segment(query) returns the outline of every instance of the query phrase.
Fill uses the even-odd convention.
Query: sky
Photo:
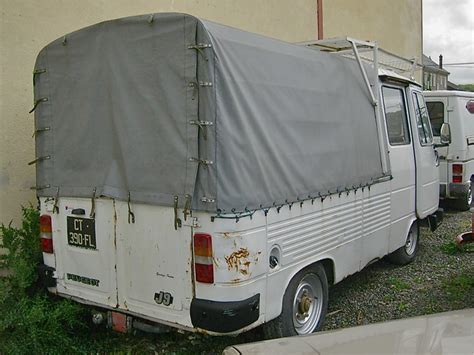
[[[448,80],[456,84],[461,84],[474,83],[474,64],[454,66],[448,64],[453,63],[474,63],[474,0],[423,0],[423,36],[424,54],[432,58],[437,64],[439,55],[443,54],[443,63],[448,65],[443,67],[450,73]]]

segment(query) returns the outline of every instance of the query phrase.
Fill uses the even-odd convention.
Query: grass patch
[[[461,250],[458,246],[454,241],[450,241],[441,245],[440,248],[443,253],[450,255],[454,255],[460,252]]]
[[[90,352],[94,343],[89,341],[86,336],[87,322],[84,322],[89,313],[80,305],[64,299],[52,299],[38,283],[36,269],[41,260],[41,254],[39,242],[39,212],[32,208],[22,208],[23,218],[21,228],[14,228],[12,224],[0,226],[1,247],[7,249],[7,254],[0,257],[0,268],[6,269],[10,271],[9,275],[0,279],[0,354],[25,354],[40,353],[57,354]]]
[[[390,277],[388,280],[388,285],[389,283],[390,287],[398,291],[407,289],[410,287],[408,283],[396,277]]]
[[[471,272],[465,272],[453,278],[446,279],[443,284],[443,287],[447,293],[449,299],[453,302],[459,302],[464,300],[474,294],[474,274]]]

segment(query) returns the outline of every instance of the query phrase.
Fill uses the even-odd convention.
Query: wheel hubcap
[[[293,322],[295,330],[299,334],[308,334],[313,332],[319,321],[321,316],[323,297],[323,293],[322,284],[318,276],[314,274],[307,274],[301,281],[297,288],[293,303]]]
[[[469,206],[471,205],[472,201],[472,191],[470,187],[469,188],[468,193],[468,197],[467,202]]]
[[[415,224],[410,228],[410,230],[406,241],[405,248],[406,252],[408,255],[412,255],[415,251],[418,237],[418,231]]]

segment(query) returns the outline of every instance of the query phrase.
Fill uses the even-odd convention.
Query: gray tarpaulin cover
[[[180,208],[184,206],[186,198],[192,199],[192,209],[225,212],[251,210],[289,203],[370,183],[383,175],[374,111],[357,64],[351,60],[195,18],[186,14],[164,13],[120,19],[102,23],[74,32],[47,45],[39,54],[35,68],[35,99],[38,103],[35,113],[38,196],[91,197],[95,195],[160,205],[172,206],[177,195]]]

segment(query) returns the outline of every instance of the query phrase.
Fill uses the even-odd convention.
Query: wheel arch
[[[321,264],[324,268],[329,286],[333,285],[336,279],[336,265],[334,259],[328,255],[323,255],[314,260],[309,260],[287,269],[289,271],[283,275],[275,275],[280,282],[285,286],[280,289],[280,295],[277,297],[278,301],[271,306],[267,303],[266,322],[277,317],[282,313],[282,304],[284,295],[290,283],[296,275],[304,270],[309,269],[317,264]],[[284,273],[283,269],[278,273]]]

